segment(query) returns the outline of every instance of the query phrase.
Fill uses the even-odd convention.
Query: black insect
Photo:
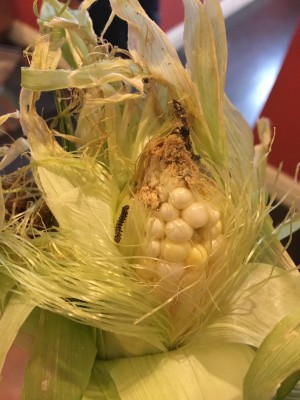
[[[200,160],[200,156],[194,154],[193,151],[192,146],[192,142],[190,136],[190,131],[185,110],[179,101],[178,101],[174,99],[172,101],[175,116],[180,120],[181,124],[181,126],[174,129],[173,133],[180,135],[185,145],[186,150],[190,153],[192,158],[195,162]]]
[[[185,124],[186,122],[186,113],[180,102],[176,101],[178,100],[172,99],[174,111],[176,117],[182,121],[180,122],[184,122],[182,120],[183,117],[185,120]]]
[[[124,205],[121,210],[120,215],[115,226],[115,231],[114,240],[116,243],[120,243],[122,236],[122,227],[127,217],[129,209],[129,205]]]
[[[188,124],[185,110],[181,104],[181,103],[176,100],[172,99],[174,111],[175,116],[179,119],[182,125],[180,128],[175,128],[174,133],[179,134],[183,140],[185,144],[187,151],[192,152],[192,146],[190,138],[190,132]]]

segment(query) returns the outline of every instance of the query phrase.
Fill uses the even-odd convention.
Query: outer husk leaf
[[[26,369],[22,400],[48,400],[59,399],[77,400],[81,399],[89,381],[96,354],[95,335],[93,328],[88,326],[79,324],[63,317],[48,312],[42,311],[33,349],[30,355],[30,359]]]
[[[213,142],[213,138],[211,134],[203,111],[201,102],[199,100],[196,86],[192,81],[187,71],[183,66],[175,50],[169,41],[167,37],[155,23],[151,21],[142,8],[136,0],[131,0],[125,3],[120,0],[111,0],[111,5],[114,12],[121,18],[128,22],[128,46],[134,60],[148,71],[150,75],[158,82],[168,87],[170,96],[172,98],[178,99],[189,113],[190,123],[192,125],[195,117],[197,120],[197,135],[192,132],[193,139],[203,155],[209,155],[215,162],[219,162],[220,154],[215,149]]]
[[[107,386],[105,393],[107,397],[99,397],[99,399],[121,400],[151,400],[155,399],[160,400],[215,400],[221,398],[225,400],[241,400],[241,389],[243,378],[255,354],[253,350],[248,346],[229,344],[224,344],[219,346],[202,348],[193,347],[180,349],[164,354],[158,354],[153,356],[137,357],[107,361],[97,361],[95,365],[90,386],[82,400],[98,400],[96,389],[97,385],[100,393],[102,385],[101,378],[105,380],[103,384]]]
[[[249,264],[238,273],[232,284],[228,288],[228,293],[229,297],[224,296],[223,301],[218,303],[220,310],[213,315],[210,322],[203,330],[200,330],[195,341],[197,344],[204,343],[208,345],[210,341],[214,341],[218,343],[225,341],[248,344],[258,348],[270,330],[293,309],[299,304],[300,282],[297,271],[286,271],[280,268],[265,264]]]
[[[275,395],[277,400],[283,400],[285,396],[293,387],[300,378],[300,310],[298,306],[277,324],[273,330],[268,334],[261,345],[245,379],[244,390],[244,400],[265,399],[273,399]],[[293,378],[288,380],[289,376]]]
[[[83,88],[96,87],[109,82],[120,81],[125,79],[139,90],[142,90],[142,84],[140,74],[141,72],[131,61],[119,59],[121,60],[105,60],[94,63],[75,70],[65,70],[61,69],[53,70],[44,70],[42,69],[36,70],[32,68],[23,68],[22,77],[22,87],[32,90],[40,90],[44,91],[51,90],[55,90],[65,88]]]
[[[213,152],[218,160],[224,159],[225,155],[224,129],[223,122],[223,99],[224,75],[220,77],[219,73],[216,46],[214,39],[214,35],[210,19],[202,3],[196,0],[184,1],[185,9],[185,27],[184,34],[185,52],[187,60],[187,68],[190,72],[192,81],[196,84],[198,93],[203,110],[213,141]],[[199,147],[201,148],[200,140]]]

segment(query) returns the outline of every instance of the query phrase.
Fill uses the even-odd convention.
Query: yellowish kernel
[[[197,244],[191,248],[191,250],[186,260],[187,265],[198,266],[203,265],[206,261],[208,257],[207,251],[203,245],[199,244]]]
[[[161,249],[162,258],[168,261],[173,262],[180,262],[184,261],[187,257],[189,253],[191,246],[189,242],[181,242],[183,243],[175,242],[167,239],[162,242]]]

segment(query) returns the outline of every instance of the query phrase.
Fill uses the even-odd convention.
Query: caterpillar
[[[172,102],[175,116],[179,119],[182,125],[180,128],[175,128],[174,133],[179,134],[182,138],[185,144],[185,146],[188,152],[192,153],[192,145],[190,137],[190,132],[189,127],[187,121],[186,112],[185,110],[179,101],[173,99]]]
[[[120,243],[122,236],[122,227],[127,217],[129,208],[129,205],[124,205],[121,210],[120,215],[116,223],[115,227],[115,231],[114,240],[116,243]]]

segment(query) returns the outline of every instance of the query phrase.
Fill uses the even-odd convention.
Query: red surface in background
[[[183,21],[184,13],[183,4],[182,0],[160,0],[160,6],[161,18],[160,25],[162,29],[162,30],[166,31],[170,29]]]
[[[33,0],[10,0],[12,4],[13,10],[14,18],[19,20],[36,28],[37,28],[36,17],[34,14],[33,9]],[[41,4],[41,1],[39,1],[38,4]]]
[[[275,138],[269,158],[269,162],[277,168],[283,160],[283,171],[294,176],[297,164],[300,162],[300,24],[299,24],[293,38],[278,76],[268,99],[260,116],[269,117],[271,124],[276,129]]]
[[[0,383],[0,400],[21,400],[21,395],[22,387],[26,365],[28,361],[28,353],[24,350],[20,348],[15,344],[8,353],[2,374],[2,380]]]
[[[161,22],[160,24],[163,30],[167,30],[182,22],[183,20],[183,5],[182,0],[160,0],[161,16]],[[34,27],[37,27],[36,18],[33,12],[33,0],[10,0],[12,3],[14,18],[17,19]],[[38,1],[38,5],[41,5],[41,1]]]

